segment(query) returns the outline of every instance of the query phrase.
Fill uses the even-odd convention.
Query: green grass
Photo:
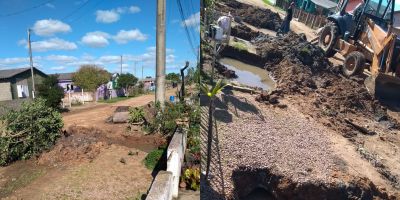
[[[115,98],[104,100],[98,100],[99,103],[114,103],[124,100],[126,100],[133,97],[115,97]]]
[[[146,168],[151,169],[149,170],[154,170],[158,162],[161,158],[163,154],[165,149],[162,148],[154,150],[147,155],[143,161]]]
[[[7,182],[3,188],[0,188],[0,198],[5,197],[12,193],[16,190],[20,188],[22,188],[28,185],[35,180],[41,176],[44,175],[45,171],[43,170],[35,170],[33,171],[27,171],[20,174],[19,177],[16,178],[12,181]]]
[[[247,51],[248,50],[246,44],[245,44],[241,42],[231,42],[231,47],[232,45],[235,49]]]

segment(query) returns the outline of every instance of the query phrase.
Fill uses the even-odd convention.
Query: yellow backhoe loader
[[[378,99],[387,100],[400,104],[400,40],[398,36],[399,31],[393,27],[394,18],[395,0],[366,0],[361,4],[351,13],[347,13],[346,9],[349,0],[344,0],[339,6],[339,11],[335,14],[328,17],[328,23],[321,29],[318,41],[319,46],[324,50],[326,56],[331,57],[337,53],[339,53],[345,58],[342,70],[344,75],[349,76],[357,75],[365,72],[368,76],[365,81],[365,85],[370,93]]]

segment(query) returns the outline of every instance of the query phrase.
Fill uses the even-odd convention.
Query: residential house
[[[0,101],[4,101],[17,99],[28,98],[32,96],[32,79],[31,68],[20,68],[16,69],[12,69],[0,70]],[[34,67],[33,69],[34,75],[34,79],[35,85],[39,85],[42,81],[47,75],[41,71]]]
[[[155,86],[155,78],[150,77],[146,77],[146,78],[141,80],[142,83],[143,81],[144,86],[144,90],[154,90]]]
[[[58,85],[63,88],[65,93],[67,93],[69,90],[72,93],[77,92],[81,92],[81,89],[74,84],[72,78],[72,77],[74,73],[62,73],[58,74],[53,74],[58,76]]]

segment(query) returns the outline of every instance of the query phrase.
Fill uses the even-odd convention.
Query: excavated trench
[[[384,192],[382,192],[369,180],[365,178],[353,178],[350,182],[346,183],[327,184],[322,182],[318,183],[312,182],[300,183],[291,181],[290,179],[274,172],[266,168],[248,169],[244,167],[241,167],[233,171],[232,178],[235,187],[234,192],[234,199],[247,200],[279,200],[284,199],[313,200],[328,199],[326,200],[347,199],[394,199],[397,197],[390,196]]]
[[[386,108],[373,98],[368,92],[363,84],[364,77],[347,78],[341,75],[340,68],[332,66],[319,47],[315,46],[308,42],[303,34],[298,35],[291,33],[282,37],[272,37],[250,29],[240,24],[233,29],[233,36],[250,41],[255,45],[257,50],[255,54],[228,46],[221,52],[221,57],[229,57],[266,70],[276,81],[276,91],[274,95],[283,98],[287,96],[295,96],[305,105],[303,112],[336,131],[358,146],[364,143],[355,136],[362,134],[377,134],[372,131],[364,133],[360,126],[357,127],[351,118],[367,119],[387,125],[388,130],[398,130],[400,126],[398,122],[386,114]],[[276,173],[270,169],[248,169],[243,167],[235,170],[232,177],[235,187],[234,194],[236,199],[377,199],[396,199],[400,197],[390,196],[367,178],[353,177],[346,183],[300,183],[291,181],[289,177]],[[276,30],[281,18],[262,10],[268,14],[261,18],[257,8],[234,1],[225,1],[225,4],[218,4],[217,9],[227,10],[242,18],[242,20],[256,27]],[[398,174],[393,174],[385,164],[381,163],[378,165],[374,165],[379,173],[395,188],[400,187],[400,178]],[[270,94],[260,94],[259,101],[268,100]],[[372,158],[371,163],[376,162]]]

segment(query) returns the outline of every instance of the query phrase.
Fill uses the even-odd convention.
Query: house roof
[[[58,78],[56,79],[61,80],[72,80],[72,77],[74,73],[62,73],[58,74],[52,74],[54,75],[58,75]]]
[[[327,9],[331,9],[336,7],[337,5],[338,4],[334,2],[329,0],[310,0],[317,5]]]
[[[141,81],[146,82],[155,81],[155,78],[144,78],[146,79],[142,79]]]
[[[13,77],[19,74],[27,71],[30,70],[30,67],[28,67],[26,68],[9,69],[4,70],[0,70],[0,79],[5,79]],[[35,67],[34,66],[34,70],[39,72],[43,74],[46,74],[42,72]]]

